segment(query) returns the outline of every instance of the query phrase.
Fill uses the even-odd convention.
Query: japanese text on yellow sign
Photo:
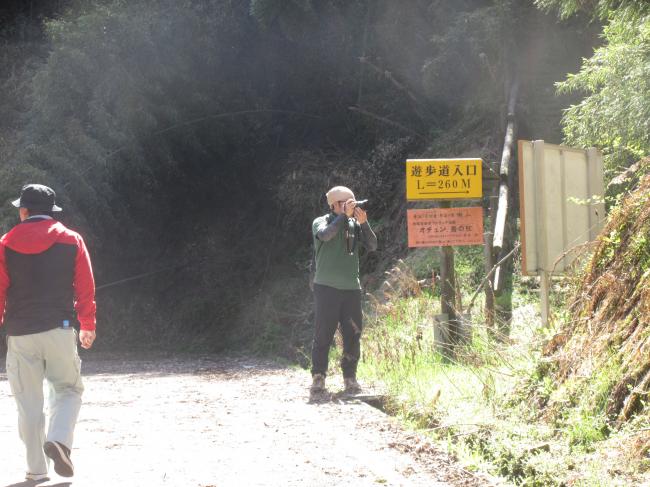
[[[411,159],[406,161],[406,178],[407,200],[458,199],[482,198],[482,159]]]

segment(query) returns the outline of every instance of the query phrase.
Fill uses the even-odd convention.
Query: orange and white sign
[[[459,208],[407,209],[408,247],[454,246],[461,245],[483,245],[483,207],[465,207]]]

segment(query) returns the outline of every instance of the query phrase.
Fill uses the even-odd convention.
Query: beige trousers
[[[80,373],[81,362],[78,355],[76,333],[74,329],[57,328],[45,332],[21,336],[8,336],[7,375],[12,393],[17,403],[19,434],[26,447],[27,473],[42,474],[47,473],[48,466],[43,449],[44,441],[57,441],[72,449],[74,430],[80,409],[83,386]],[[49,404],[48,411],[49,420],[46,433],[46,417],[44,411],[44,379],[47,379]]]

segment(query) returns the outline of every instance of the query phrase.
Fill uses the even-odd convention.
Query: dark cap
[[[40,211],[57,212],[63,209],[55,204],[56,193],[50,188],[40,184],[27,184],[22,189],[20,198],[13,201],[12,204],[16,207],[26,208],[33,211]]]

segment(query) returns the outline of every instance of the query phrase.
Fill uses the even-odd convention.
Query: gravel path
[[[52,480],[39,486],[143,487],[148,486],[208,487],[245,486],[425,486],[430,487],[487,485],[487,483],[456,466],[451,459],[417,436],[401,430],[391,418],[362,402],[335,400],[319,404],[308,404],[309,376],[305,371],[281,367],[258,359],[215,357],[112,357],[92,352],[85,354],[83,368],[86,389],[73,451],[76,473],[72,481],[52,475]],[[23,447],[17,435],[15,407],[2,367],[0,374],[0,440],[3,450],[0,468],[0,487],[34,485],[22,481],[24,472]]]

